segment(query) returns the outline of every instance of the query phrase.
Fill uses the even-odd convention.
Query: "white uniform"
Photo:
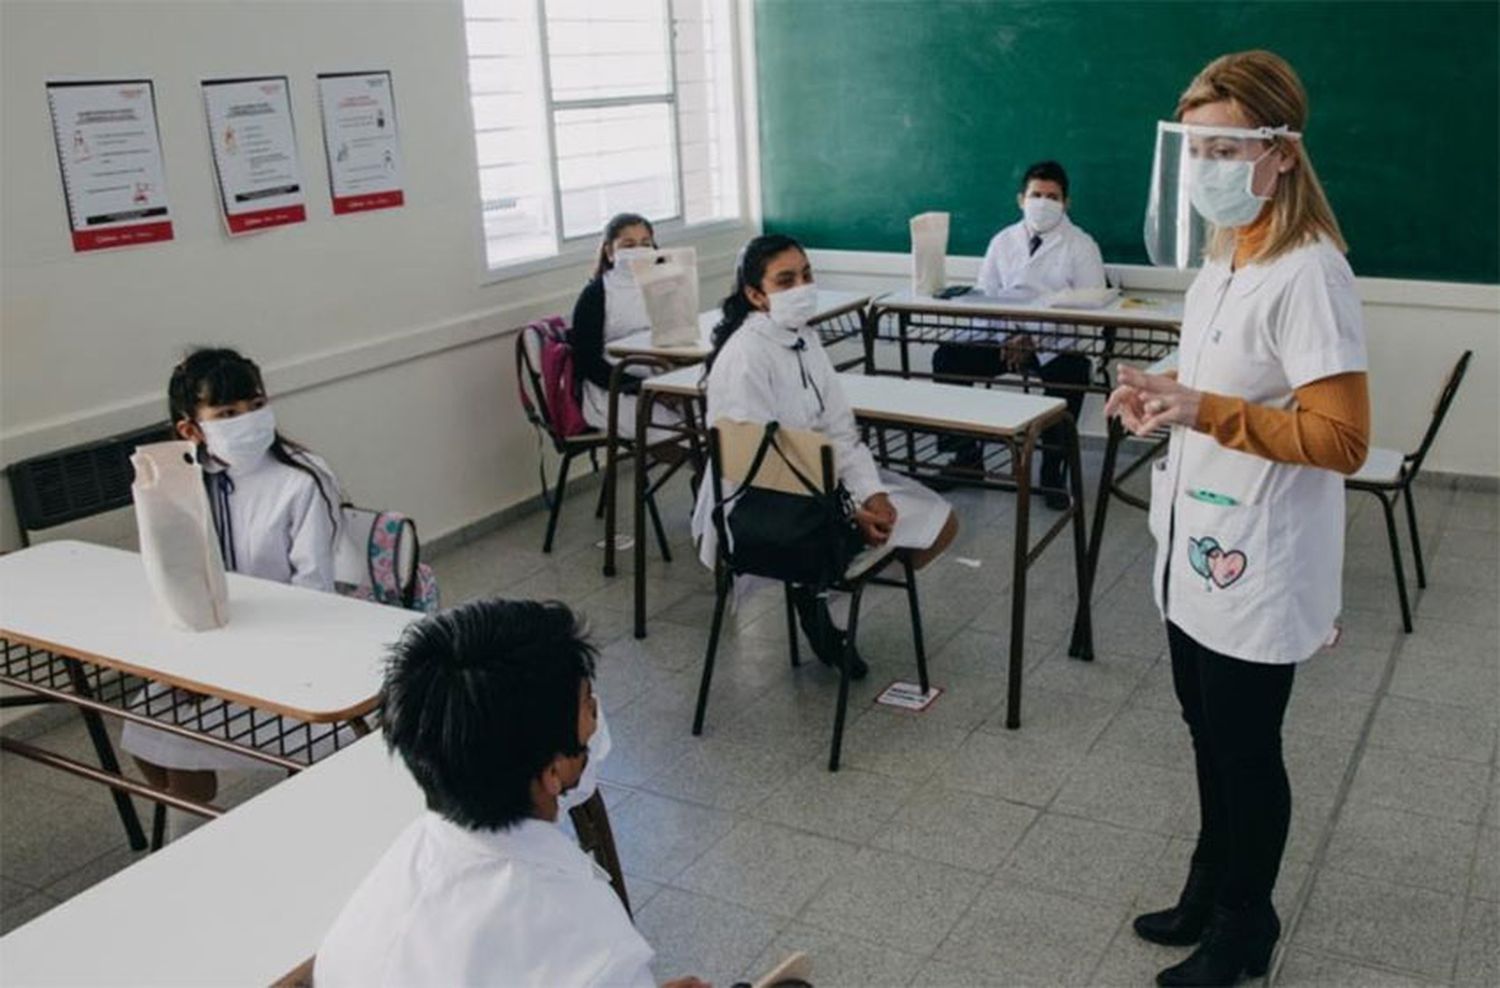
[[[260,460],[248,466],[228,471],[234,487],[228,498],[236,573],[329,592],[334,590],[334,548],[340,496],[335,479],[323,459],[306,452],[296,454],[320,474],[327,502],[312,477],[275,459],[267,452]],[[270,766],[231,752],[127,721],[122,728],[121,746],[130,753],[156,765],[179,770],[267,770]],[[192,721],[194,728],[211,729],[223,720],[221,715]],[[151,686],[152,698],[168,693],[167,686]],[[186,707],[178,715],[190,716]]]
[[[1153,584],[1161,614],[1207,648],[1238,659],[1266,663],[1294,663],[1308,658],[1331,638],[1340,609],[1345,507],[1344,477],[1326,469],[1281,463],[1222,447],[1206,434],[1180,427],[1173,428],[1167,456],[1153,468],[1150,525],[1158,544]],[[1268,262],[1232,271],[1226,260],[1207,263],[1187,292],[1181,336],[1179,380],[1190,388],[1243,398],[1252,403],[1292,409],[1296,388],[1330,376],[1368,369],[1361,312],[1352,272],[1342,254],[1327,242],[1303,246]]]
[[[1065,213],[1053,229],[1041,235],[1041,243],[1034,254],[1030,251],[1030,240],[1033,235],[1024,220],[1005,228],[992,238],[985,253],[977,283],[978,290],[985,295],[997,295],[1004,291],[1026,291],[1042,296],[1066,289],[1101,288],[1107,286],[1100,248],[1092,237],[1072,223]],[[1042,349],[1037,355],[1039,362],[1046,363],[1055,355]]]
[[[603,870],[556,825],[532,818],[500,831],[467,830],[429,811],[406,829],[356,890],[317,951],[313,981],[322,988],[394,986],[536,986],[540,988],[655,987],[650,965],[653,951],[632,925]]]
[[[934,543],[952,509],[944,499],[918,482],[878,468],[870,451],[864,444],[837,375],[814,329],[793,332],[776,325],[765,313],[752,313],[724,346],[715,359],[707,385],[707,423],[723,419],[752,422],[778,421],[784,427],[814,431],[825,436],[834,448],[836,473],[857,505],[877,493],[887,493],[897,511],[897,521],[890,540],[893,546],[924,549]],[[693,536],[700,539],[700,558],[708,567],[715,565],[716,537],[711,518],[713,504],[712,485],[705,482],[700,487],[692,524]]]
[[[619,361],[609,355],[607,348],[609,343],[651,328],[642,293],[629,272],[614,268],[603,275],[605,306],[604,332],[605,360],[612,365]],[[609,391],[586,379],[582,383],[582,411],[586,422],[595,429],[608,429]],[[623,393],[618,396],[619,429],[627,437],[635,437],[637,396]],[[666,427],[680,423],[680,417],[671,407],[658,402],[653,407],[653,421]],[[657,430],[648,437],[653,441],[665,440],[669,434]]]

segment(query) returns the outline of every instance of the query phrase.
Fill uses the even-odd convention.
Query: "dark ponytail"
[[[258,364],[233,349],[204,347],[191,351],[174,367],[169,383],[169,413],[174,426],[183,421],[192,422],[199,405],[222,405],[267,396]],[[272,457],[282,464],[305,473],[313,479],[335,529],[340,525],[334,502],[319,472],[300,455],[309,452],[305,447],[285,437],[277,430],[270,450]]]
[[[592,277],[596,279],[600,277],[613,266],[606,249],[622,231],[631,226],[640,225],[645,226],[654,244],[655,240],[654,227],[646,217],[633,213],[618,213],[610,219],[603,233]]]
[[[752,239],[742,250],[737,264],[734,290],[722,301],[721,318],[712,331],[713,350],[705,363],[705,376],[722,348],[755,309],[746,293],[746,287],[753,287],[762,291],[766,269],[773,258],[790,249],[795,249],[806,254],[801,242],[789,236],[781,234],[765,234]]]

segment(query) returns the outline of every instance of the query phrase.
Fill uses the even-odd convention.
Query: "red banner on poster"
[[[305,206],[299,204],[244,213],[227,215],[226,219],[230,232],[236,234],[277,226],[303,222],[306,218]]]
[[[333,198],[333,212],[337,215],[365,211],[399,207],[404,204],[404,195],[401,190]]]
[[[79,230],[72,232],[73,249],[77,252],[173,240],[173,224],[168,221],[92,230]]]

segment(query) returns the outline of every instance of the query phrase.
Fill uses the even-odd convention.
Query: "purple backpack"
[[[566,322],[560,316],[550,316],[531,323],[518,336],[517,375],[529,373],[532,377],[532,390],[537,391],[544,408],[539,411],[535,406],[524,381],[517,379],[521,403],[532,422],[561,439],[590,431],[591,427],[585,420],[579,400],[579,390],[575,379],[573,353],[567,334]],[[535,358],[528,337],[535,337]]]

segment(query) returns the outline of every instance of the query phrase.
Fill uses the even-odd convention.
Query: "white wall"
[[[284,430],[327,456],[356,501],[412,512],[427,537],[453,530],[536,494],[536,443],[516,401],[510,329],[544,313],[569,311],[586,273],[580,265],[483,286],[474,148],[467,99],[461,0],[379,0],[51,2],[0,1],[0,418],[0,463],[163,419],[168,371],[189,343],[236,344],[263,364]],[[68,76],[154,78],[177,239],[167,244],[80,256],[71,251],[45,97],[45,80]],[[229,241],[218,219],[199,78],[258,73],[289,75],[308,203],[308,223]],[[333,218],[314,85],[318,71],[392,70],[408,186],[403,209]],[[735,230],[697,240],[706,299],[723,293],[743,232]],[[0,495],[0,546],[16,544],[9,495]]]
[[[1500,479],[1500,286],[1359,278],[1369,352],[1374,444],[1410,451],[1419,441],[1447,373],[1465,348],[1475,351],[1468,374],[1423,470]],[[819,281],[828,287],[877,292],[910,286],[910,260],[905,254],[841,251],[813,251],[812,261]],[[1135,289],[1185,290],[1194,273],[1128,265],[1107,265],[1113,282]],[[977,276],[980,258],[950,257],[947,270],[950,282],[972,282]],[[1084,411],[1084,431],[1103,435],[1102,403],[1090,400]]]

